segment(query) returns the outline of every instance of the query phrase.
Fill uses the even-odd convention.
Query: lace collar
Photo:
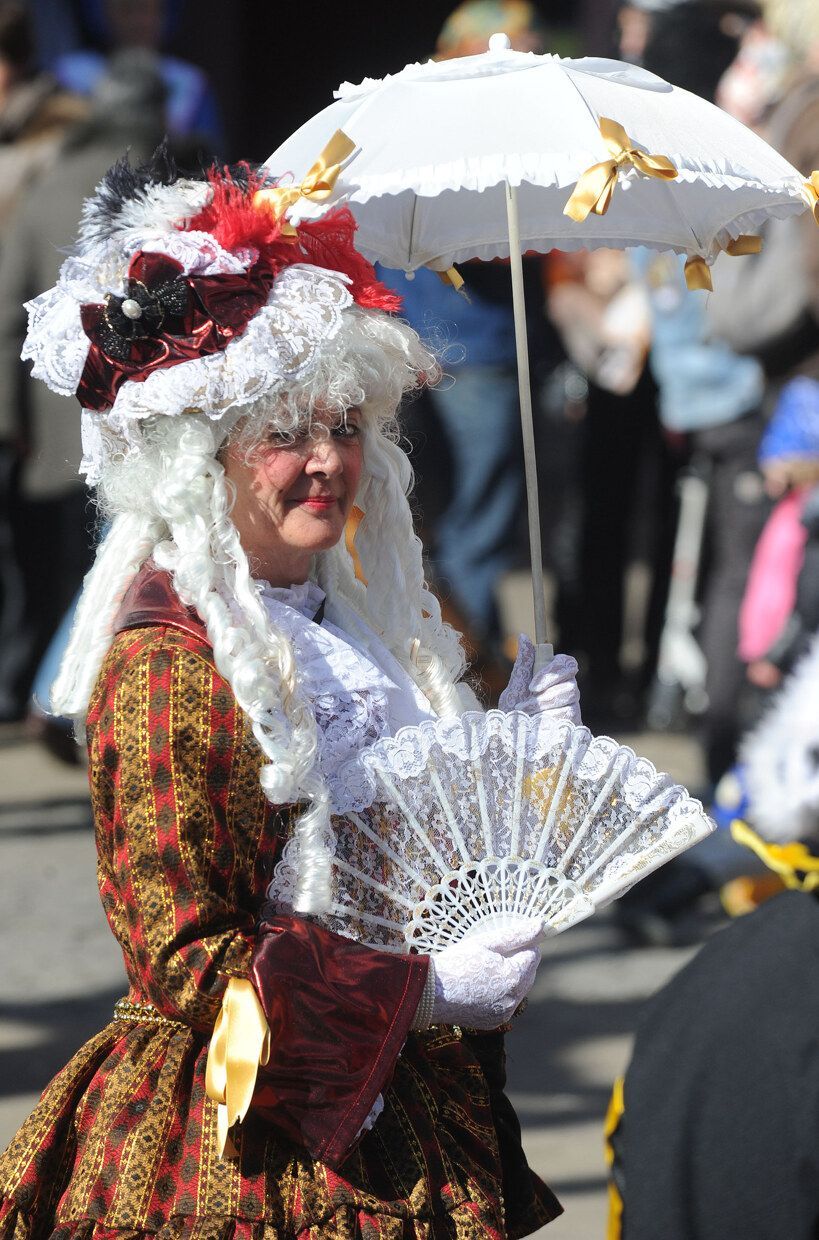
[[[296,583],[286,587],[273,587],[265,582],[261,583],[261,593],[263,598],[270,599],[293,609],[306,618],[312,620],[320,608],[326,597],[324,591],[314,582],[309,579],[302,583]]]

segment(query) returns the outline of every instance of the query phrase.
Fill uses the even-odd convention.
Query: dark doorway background
[[[229,149],[225,157],[264,158],[291,132],[332,99],[332,93],[341,80],[359,81],[366,76],[378,77],[429,56],[444,20],[454,6],[452,0],[425,0],[421,3],[400,4],[386,0],[357,0],[328,3],[323,0],[231,0],[199,0],[187,4],[172,50],[207,70],[223,108]],[[553,0],[538,6],[548,26],[555,31],[554,49],[563,52],[573,43],[578,54],[609,54],[616,0]]]
[[[290,132],[332,100],[332,93],[341,80],[359,81],[366,76],[379,77],[430,55],[439,31],[456,0],[333,0],[168,0],[176,11],[174,36],[167,51],[202,67],[210,78],[223,116],[226,138],[223,159],[264,159]],[[612,55],[616,11],[625,0],[534,0],[550,33],[551,50],[564,55]],[[77,47],[95,47],[96,27],[92,14],[102,7],[103,0],[25,0],[34,16],[41,59],[46,65],[60,53]]]

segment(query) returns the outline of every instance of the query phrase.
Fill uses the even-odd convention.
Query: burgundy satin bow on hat
[[[266,302],[276,272],[261,258],[245,273],[187,277],[181,264],[166,254],[138,251],[131,260],[124,297],[109,294],[104,303],[81,306],[82,327],[92,343],[76,394],[83,407],[100,412],[111,408],[121,385],[127,381],[142,382],[155,370],[223,351],[232,340],[243,334],[250,320]]]

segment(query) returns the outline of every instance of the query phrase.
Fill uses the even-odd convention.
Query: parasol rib
[[[516,188],[507,181],[505,187],[510,255],[520,408],[526,487],[535,628],[535,639],[538,646],[536,668],[550,658],[554,652],[547,644],[547,624],[542,556],[537,471],[532,406],[524,291]]]

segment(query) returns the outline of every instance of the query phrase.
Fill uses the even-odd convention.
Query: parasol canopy
[[[455,261],[509,257],[511,265],[538,660],[548,659],[536,471],[521,262],[522,252],[645,246],[687,254],[686,273],[691,288],[710,289],[709,267],[721,250],[746,254],[759,247],[756,234],[766,219],[819,209],[819,173],[809,182],[760,137],[715,106],[639,68],[613,60],[568,58],[511,51],[506,35],[495,34],[483,55],[407,66],[395,75],[340,86],[332,103],[306,123],[271,155],[266,165],[281,185],[261,191],[277,214],[296,224],[334,207],[349,206],[358,223],[357,246],[368,259],[409,272],[423,265],[451,273]]]
[[[322,213],[329,206],[348,204],[359,223],[358,246],[369,259],[407,271],[426,265],[442,270],[459,261],[510,256],[505,185],[516,187],[520,242],[526,251],[646,245],[711,260],[739,236],[756,233],[766,218],[805,210],[805,178],[760,137],[714,105],[639,68],[613,60],[568,58],[511,51],[502,36],[493,36],[488,53],[467,58],[409,65],[395,75],[339,86],[335,100],[287,139],[266,162],[272,173],[299,182],[336,131],[341,129],[355,146],[329,195],[318,201],[300,197],[289,213],[292,221]],[[608,182],[608,202],[601,215],[592,208],[582,220],[563,213],[576,185],[587,172],[612,160],[617,168]],[[674,177],[640,166],[644,157],[661,157],[677,170]],[[614,124],[614,138],[601,132],[601,119]]]

